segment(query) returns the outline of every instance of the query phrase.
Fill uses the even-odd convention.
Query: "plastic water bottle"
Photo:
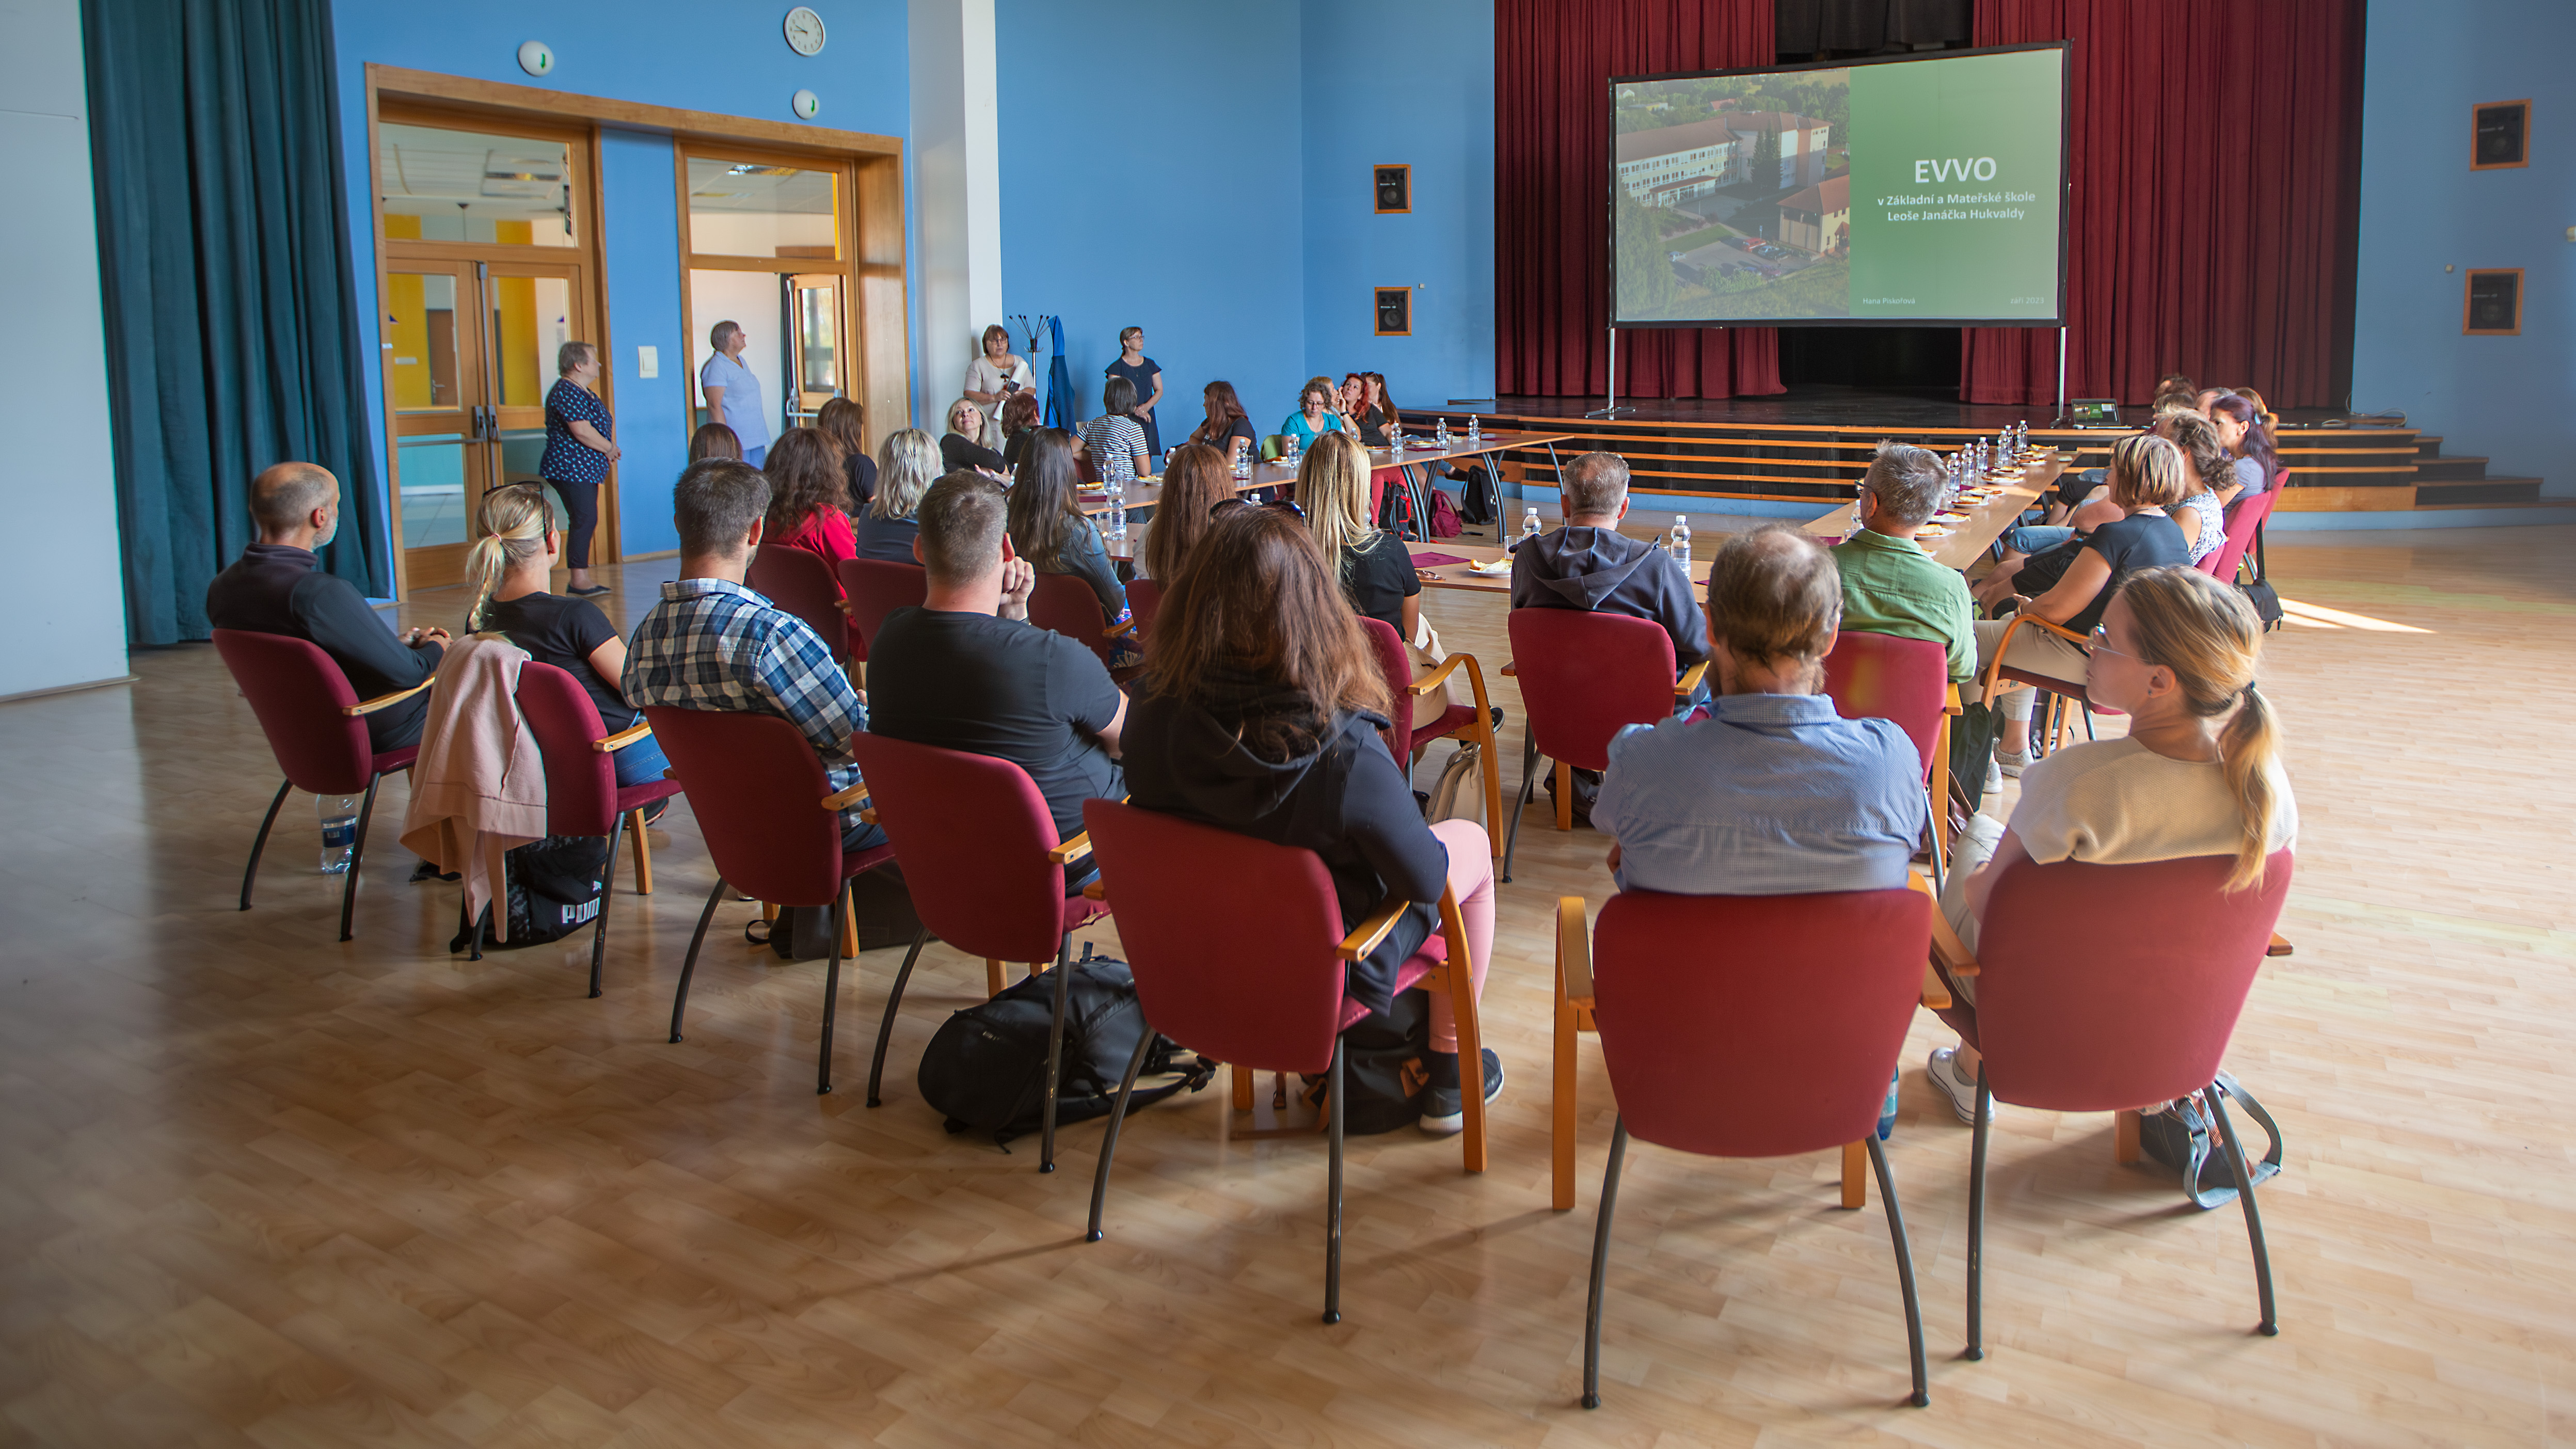
[[[1437,419],[1436,435],[1435,440],[1444,451],[1450,444],[1448,425],[1444,414]]]
[[[1127,519],[1124,501],[1124,487],[1122,481],[1113,479],[1107,484],[1108,498],[1108,536],[1122,539],[1127,536]]]
[[[345,873],[352,866],[360,801],[355,796],[316,796],[316,806],[321,835],[318,870],[324,874]]]
[[[1685,515],[1677,514],[1670,535],[1669,550],[1674,560],[1687,570],[1692,562],[1691,534]]]
[[[1876,1127],[1876,1136],[1882,1142],[1889,1140],[1898,1115],[1898,1084],[1901,1073],[1901,1067],[1898,1072],[1891,1075],[1891,1080]]]
[[[1537,537],[1541,531],[1540,515],[1534,505],[1526,508],[1521,530],[1521,540],[1525,541]]]
[[[1470,447],[1481,447],[1480,420],[1478,415],[1470,414],[1468,422],[1468,440]]]

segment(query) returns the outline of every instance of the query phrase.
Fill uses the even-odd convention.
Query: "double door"
[[[481,497],[491,488],[538,478],[545,437],[544,398],[556,380],[559,348],[567,341],[598,342],[580,262],[403,260],[389,262],[385,273],[383,339],[394,448],[395,508],[407,589],[433,588],[462,581],[467,551],[480,533],[477,517]]]

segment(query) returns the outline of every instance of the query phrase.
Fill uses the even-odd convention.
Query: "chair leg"
[[[1841,1152],[1840,1206],[1847,1210],[1856,1210],[1865,1206],[1867,1199],[1867,1179],[1863,1174],[1865,1154],[1863,1141],[1856,1141],[1842,1145]],[[1866,1141],[1875,1142],[1875,1132]]]
[[[1499,880],[1507,884],[1512,878],[1512,864],[1522,817],[1534,795],[1538,755],[1534,743],[1525,744],[1523,783],[1510,823],[1505,853]]]
[[[595,925],[588,997],[596,999],[602,995],[601,983],[605,941],[611,905],[614,896],[613,885],[617,857],[623,832],[612,828],[607,840],[607,852],[601,879],[603,883],[599,912]],[[638,829],[637,842],[640,862],[642,838]]]
[[[683,1040],[681,1026],[690,984],[701,947],[709,928],[715,909],[726,893],[725,882],[719,877],[711,890],[692,939],[676,989],[670,1030],[669,1041],[676,1044]]]
[[[1344,1122],[1346,1046],[1337,1038],[1331,1065],[1328,1092],[1329,1130],[1328,1231],[1325,1306],[1321,1321],[1328,1325],[1340,1323],[1342,1317],[1339,1306],[1344,1214]]]
[[[1006,985],[1004,963],[997,959],[987,958],[986,962],[987,972],[988,999],[999,995]]]
[[[855,963],[861,954],[856,931],[854,901],[854,887],[845,886],[845,892],[853,896],[852,908],[842,913],[841,922],[836,932],[840,954]]]
[[[1238,1112],[1249,1112],[1254,1110],[1254,1095],[1257,1072],[1253,1069],[1238,1063],[1229,1065],[1228,1070],[1232,1085],[1233,1109]]]
[[[364,798],[353,843],[351,859],[344,884],[340,937],[343,942],[353,939],[353,925],[354,899],[361,872],[374,801],[383,776],[377,775],[370,778]]]
[[[853,891],[850,882],[844,879],[832,908],[831,930],[834,944],[828,967],[820,1035],[817,1095],[823,1095],[832,1092],[831,1065],[840,968],[844,958],[842,936],[851,916]]]
[[[1574,789],[1572,767],[1564,759],[1554,761],[1554,777],[1557,788],[1554,815],[1555,828],[1561,832],[1569,832],[1573,829],[1572,808]]]
[[[1104,1237],[1102,1225],[1106,1191],[1121,1130],[1142,1064],[1157,1035],[1148,1023],[1142,1032],[1121,1080],[1114,1109],[1107,1124],[1100,1156],[1096,1169],[1086,1241],[1097,1242]]]
[[[650,846],[643,812],[640,808],[627,813],[626,821],[634,839],[634,856],[635,894],[648,897],[653,891]],[[613,858],[612,867],[606,878],[613,881]]]
[[[1895,1187],[1882,1145],[1874,1133],[1863,1140],[1880,1189],[1898,1269],[1909,1335],[1913,1391],[1909,1402],[1916,1407],[1928,1407],[1928,1382],[1924,1336],[1909,1243]]]
[[[1577,1028],[1575,1007],[1566,999],[1560,973],[1555,1008],[1551,1117],[1551,1208],[1559,1212],[1574,1207],[1575,1134],[1577,1117]]]
[[[1061,1055],[1068,997],[1070,933],[1066,933],[1062,939],[1055,967],[1053,1002],[1044,1077],[1044,1093],[1042,1105],[1041,1159],[1040,1173],[1052,1173],[1055,1169],[1054,1154]]]
[[[1464,963],[1467,952],[1463,938],[1450,942],[1452,961],[1443,971],[1452,1002],[1461,1071],[1463,1122],[1462,1143],[1463,1171],[1479,1174],[1487,1169],[1489,1140],[1482,1067],[1481,1028],[1472,976]]]
[[[1584,1386],[1581,1403],[1585,1409],[1597,1409],[1600,1404],[1599,1388],[1600,1342],[1608,1253],[1612,1236],[1618,1185],[1623,1166],[1628,1137],[1622,1118],[1615,1126],[1597,1214],[1586,1324]]]
[[[2114,1161],[2116,1165],[2129,1165],[2138,1161],[2142,1154],[2140,1139],[2141,1129],[2141,1114],[2133,1110],[2123,1110],[2114,1114]]]
[[[1968,1225],[1966,1310],[1967,1345],[1963,1356],[1972,1362],[1983,1359],[1981,1305],[1982,1232],[1985,1200],[1991,1094],[1981,1059],[1979,1067],[1974,1115]]]
[[[266,842],[284,801],[293,788],[291,781],[283,781],[270,806],[257,833],[244,875],[240,897],[239,910],[251,910],[253,885]]]
[[[2279,1332],[2273,1286],[2264,1234],[2255,1200],[2254,1188],[2241,1141],[2223,1103],[2224,1092],[2214,1085],[2203,1093],[2227,1153],[2247,1227],[2256,1276],[2261,1317],[2257,1331],[2265,1336],[2276,1336]]]
[[[1499,858],[1502,848],[1502,828],[1499,780],[1498,740],[1492,734],[1489,714],[1482,737],[1481,766],[1488,821],[1489,845]]]
[[[882,1072],[891,1032],[903,994],[915,964],[930,937],[925,925],[918,932],[891,988],[875,1045],[865,1105],[872,1108],[881,1105],[880,1089]]]

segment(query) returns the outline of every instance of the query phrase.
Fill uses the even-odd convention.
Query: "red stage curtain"
[[[2253,385],[2273,407],[2343,407],[2350,380],[2358,210],[2362,25],[2361,0],[2282,5],[2211,0],[1979,0],[1974,35],[1978,46],[2072,39],[2069,145],[2068,395],[2146,402],[2160,374],[2177,369],[2208,385]],[[2049,329],[1964,328],[1960,390],[1966,402],[2053,404],[2059,336]]]
[[[1607,384],[1607,84],[1609,77],[1774,64],[1772,0],[1496,0],[1497,380],[1502,395],[1599,396]],[[1626,329],[1618,347],[1620,395],[1691,398],[1780,393],[1776,331],[1765,329]]]

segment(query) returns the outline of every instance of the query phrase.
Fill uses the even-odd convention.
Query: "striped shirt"
[[[801,620],[776,608],[762,595],[742,585],[714,578],[692,578],[662,583],[661,599],[637,626],[628,650],[621,691],[631,705],[769,714],[787,720],[800,730],[824,765],[834,794],[858,782],[861,775],[850,747],[851,735],[867,728],[867,711],[823,641]],[[859,823],[855,808],[842,814],[845,830]]]
[[[1143,428],[1130,416],[1105,413],[1083,423],[1082,437],[1089,450],[1092,465],[1102,481],[1133,481],[1136,477],[1135,458],[1147,451]]]

